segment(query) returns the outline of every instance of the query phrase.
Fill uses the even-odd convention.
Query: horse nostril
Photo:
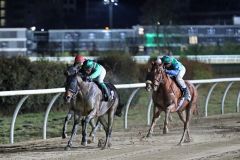
[[[69,96],[69,95],[65,97],[65,101],[68,102],[70,102],[71,96]]]
[[[66,96],[66,98],[67,100],[71,98],[70,96]]]

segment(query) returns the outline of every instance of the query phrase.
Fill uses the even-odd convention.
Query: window
[[[105,32],[104,37],[104,39],[110,39],[110,33],[109,32]]]
[[[0,17],[5,17],[5,10],[1,10],[0,13]]]
[[[0,8],[5,8],[5,0],[1,0],[0,3]]]
[[[89,35],[89,39],[95,39],[95,34],[94,33],[90,33]]]
[[[190,27],[188,30],[188,34],[190,35],[194,34],[198,34],[198,30],[196,28]]]
[[[215,33],[215,29],[214,28],[211,28],[207,29],[207,34],[210,35],[214,35]]]
[[[196,36],[190,36],[189,39],[189,44],[197,44],[198,42],[198,37]]]
[[[234,29],[226,29],[226,34],[231,35],[232,35],[234,31],[232,30]]]
[[[3,26],[5,26],[5,19],[1,19],[0,21],[0,25]]]
[[[125,39],[125,33],[120,33],[120,35],[121,39]]]

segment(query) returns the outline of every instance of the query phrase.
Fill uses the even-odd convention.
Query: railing
[[[240,62],[240,55],[187,55],[186,57],[191,60],[195,60],[200,62],[212,64],[239,64]],[[58,62],[63,62],[72,64],[74,60],[74,57],[30,57],[28,58],[32,61],[37,61],[42,60]],[[147,63],[150,58],[150,56],[146,55],[148,56],[134,56],[132,57],[134,61],[135,61],[138,63],[143,63],[143,64]],[[96,59],[99,57],[92,56],[91,57],[87,57],[87,59]],[[176,58],[180,58],[180,56],[173,56]]]
[[[24,97],[19,101],[14,112],[11,124],[10,135],[10,143],[14,144],[14,129],[16,118],[20,109],[22,105],[30,95],[49,94],[55,94],[51,101],[50,102],[45,113],[45,115],[43,127],[43,139],[46,139],[47,125],[48,116],[51,109],[53,105],[56,100],[65,90],[64,88],[57,88],[53,89],[48,89],[30,90],[8,91],[4,91],[0,92],[0,97],[7,96],[17,96],[24,95]],[[195,80],[191,80],[189,81],[196,85],[196,87],[199,88],[201,84],[205,84],[208,83],[212,84],[208,92],[205,102],[205,117],[209,116],[208,115],[208,105],[211,94],[214,89],[217,85],[218,83],[223,82],[229,82],[224,92],[224,94],[222,98],[221,109],[221,113],[224,114],[224,104],[226,96],[230,88],[234,82],[236,82],[240,81],[240,78],[222,78],[220,79],[213,79]],[[127,123],[128,111],[133,98],[140,89],[145,87],[145,83],[137,83],[135,84],[121,84],[115,85],[117,89],[124,89],[135,88],[131,94],[129,98],[125,107],[124,122],[124,126],[125,130],[127,127]],[[147,123],[149,126],[150,122],[150,113],[152,104],[152,100],[150,95],[149,97],[148,109],[147,118]],[[239,112],[240,95],[240,91],[239,89],[237,99],[236,112]]]

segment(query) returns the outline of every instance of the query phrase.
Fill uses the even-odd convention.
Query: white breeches
[[[104,81],[104,79],[106,75],[106,71],[104,67],[100,66],[101,68],[101,73],[100,74],[96,79],[99,83],[103,83]]]
[[[176,77],[176,80],[178,83],[182,88],[186,88],[186,85],[183,79],[183,77],[185,74],[186,70],[184,66],[182,66],[181,69]]]

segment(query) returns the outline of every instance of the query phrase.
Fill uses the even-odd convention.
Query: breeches
[[[105,75],[106,77],[106,72],[105,68],[102,67],[100,75],[96,78],[96,81],[100,83],[103,83],[104,81]]]
[[[182,88],[186,88],[186,85],[183,79],[183,77],[185,74],[186,70],[184,66],[182,66],[182,67],[177,76],[176,75],[176,80],[178,83]]]

